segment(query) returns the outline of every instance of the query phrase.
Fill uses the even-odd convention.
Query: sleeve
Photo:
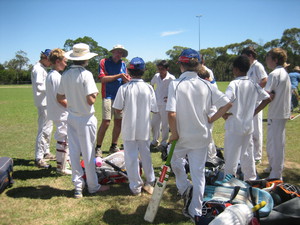
[[[149,85],[149,87],[151,91],[151,98],[150,96],[151,100],[150,98],[151,104],[151,112],[157,113],[158,111],[158,109],[156,99],[155,93],[152,87],[152,86]]]
[[[92,73],[88,71],[85,71],[87,75],[86,74],[85,87],[86,96],[87,96],[94,93],[99,93],[98,89],[94,80]]]
[[[262,64],[258,64],[259,66],[257,68],[256,75],[257,73],[259,77],[258,78],[259,82],[260,81],[268,76],[267,75],[267,74]]]
[[[211,84],[212,88],[212,107],[215,106],[218,108],[219,108],[225,105],[230,102],[230,100],[227,96],[227,95],[222,92],[216,87],[212,85]],[[212,111],[217,109],[215,109],[211,108]]]
[[[275,84],[274,79],[274,77],[272,73],[270,73],[268,77],[267,83],[266,84],[265,89],[267,92],[271,92],[274,88],[274,82]]]
[[[259,92],[258,99],[256,100],[261,101],[269,98],[270,96],[265,90],[258,85],[257,84],[258,92]]]
[[[232,103],[236,98],[235,94],[236,92],[235,88],[236,90],[236,88],[233,82],[230,82],[225,92],[225,94]]]
[[[175,86],[175,81],[171,81],[173,82],[170,82],[168,89],[168,97],[166,107],[166,111],[176,112],[176,103]]]
[[[150,82],[151,85],[155,85],[156,83],[156,73],[152,78]]]
[[[62,78],[58,87],[57,94],[64,95],[65,95],[64,87],[63,82],[64,84],[63,79],[64,78]]]
[[[107,73],[105,69],[105,63],[106,59],[101,59],[99,65],[99,77],[98,75],[99,78],[103,77],[107,75]]]
[[[124,106],[124,96],[123,92],[124,86],[122,85],[118,90],[116,96],[112,107],[118,110],[123,110]]]

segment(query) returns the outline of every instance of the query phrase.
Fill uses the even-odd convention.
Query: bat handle
[[[253,207],[252,210],[254,212],[260,209],[261,208],[262,208],[266,205],[266,201],[261,201],[261,202]]]

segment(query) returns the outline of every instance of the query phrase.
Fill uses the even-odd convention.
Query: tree
[[[24,72],[25,69],[28,69],[28,65],[29,60],[27,57],[27,53],[21,50],[20,50],[16,52],[15,58],[10,60],[10,61],[4,63],[4,67],[12,71],[15,71],[15,73],[11,73],[15,75],[14,77],[16,81],[17,84],[19,84],[19,78],[23,78],[21,80],[27,79],[28,77],[28,73]]]
[[[86,36],[82,37],[84,38],[78,38],[75,40],[67,39],[65,42],[64,46],[64,50],[67,51],[72,50],[73,45],[79,43],[84,43],[90,46],[90,51],[99,54],[96,56],[89,60],[89,64],[87,67],[88,70],[91,71],[94,76],[94,77],[96,81],[98,77],[99,63],[100,59],[110,56],[110,54],[108,50],[98,45],[98,43],[90,37]]]

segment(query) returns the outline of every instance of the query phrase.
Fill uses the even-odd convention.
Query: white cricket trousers
[[[144,183],[140,175],[139,154],[141,161],[146,180],[146,183],[153,184],[155,180],[155,176],[149,146],[150,148],[150,141],[129,141],[123,140],[124,147],[124,151],[125,165],[128,177],[130,190],[135,194],[140,193],[142,187]]]
[[[269,178],[273,178],[282,179],[282,174],[284,165],[285,147],[285,127],[287,120],[288,119],[268,119],[268,126],[267,143],[267,147],[266,145],[268,156],[269,164],[271,168],[271,172],[269,176]]]
[[[80,163],[80,153],[84,161],[86,177],[86,181],[88,186],[88,191],[93,194],[99,190],[100,186],[96,172],[94,158],[95,160],[95,151],[94,146],[96,139],[97,124],[97,120],[94,115],[86,117],[80,117],[69,114],[67,120],[68,128],[67,132],[69,141],[69,151],[72,167],[72,180],[74,184],[76,190],[81,190],[85,187],[84,181],[82,177],[84,173]]]
[[[158,108],[159,112],[157,113],[153,113],[151,122],[153,139],[152,143],[153,145],[157,145],[159,141],[160,134],[160,130],[161,132],[162,137],[161,138],[161,145],[166,146],[167,146],[167,143],[169,135],[168,115],[168,113],[166,110],[166,105],[158,105]]]
[[[53,128],[53,123],[52,121],[47,119],[47,111],[46,106],[40,106],[42,107],[37,107],[38,111],[38,130],[36,139],[35,152],[35,159],[38,160],[43,159],[45,154],[50,153],[50,146],[51,136]]]
[[[56,131],[54,137],[57,142],[56,145],[56,155],[57,167],[62,169],[65,170],[66,168],[67,161],[69,157],[68,139],[67,136],[67,121],[63,120],[64,121],[59,120],[57,121],[53,121],[54,125],[55,123]]]
[[[253,137],[252,136],[253,142],[253,147],[254,159],[257,160],[261,160],[262,158],[263,137],[263,111],[260,111],[253,119],[254,128]]]
[[[225,164],[224,175],[231,174],[236,175],[238,164],[240,161],[242,171],[244,175],[244,180],[256,180],[255,163],[253,153],[253,144],[249,144],[252,136],[251,134],[247,135],[240,135],[230,131],[226,130],[225,134],[224,145],[224,154]]]
[[[197,149],[179,149],[175,147],[175,149],[172,157],[171,162],[172,169],[175,175],[176,181],[176,185],[181,196],[191,184],[186,173],[185,166],[186,161],[185,159],[186,155],[189,161],[190,173],[193,185],[193,194],[190,206],[189,207],[189,214],[194,217],[195,215],[202,216],[202,208],[203,198],[205,187],[205,164],[207,155],[208,147]]]
[[[212,159],[216,158],[217,154],[217,152],[216,148],[215,143],[212,136],[213,128],[213,124],[210,124],[210,128],[209,129],[211,134],[209,146],[208,145],[207,161],[214,160]]]

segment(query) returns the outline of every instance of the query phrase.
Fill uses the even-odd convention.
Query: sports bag
[[[6,157],[0,157],[0,193],[2,193],[5,189],[6,188],[12,186],[13,182],[13,176],[12,178],[13,168],[13,162],[12,158]]]

